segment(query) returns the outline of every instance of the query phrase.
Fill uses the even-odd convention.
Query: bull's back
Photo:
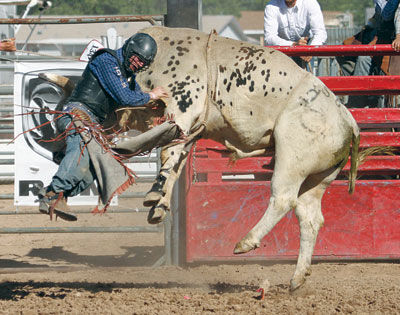
[[[207,112],[208,135],[213,136],[218,135],[217,140],[227,139],[231,143],[246,151],[262,148],[269,145],[277,119],[283,111],[293,106],[300,106],[303,98],[312,98],[316,85],[319,91],[329,93],[330,103],[334,103],[334,96],[318,79],[296,65],[290,58],[278,51],[268,48],[201,32],[197,30],[159,27],[153,27],[143,30],[155,38],[158,46],[158,52],[154,62],[147,71],[139,74],[136,78],[145,91],[161,85],[166,88],[170,96],[167,100],[167,113],[172,113],[177,123],[185,133],[189,133],[194,124]],[[331,106],[324,102],[312,101],[319,106]]]
[[[250,43],[233,40],[221,37],[217,37],[212,43],[210,60],[213,71],[214,89],[215,87],[213,102],[229,126],[236,131],[233,135],[231,129],[227,134],[236,145],[242,144],[242,149],[249,150],[265,147],[269,142],[277,118],[286,107],[293,93],[309,74],[295,64],[292,59],[278,51],[265,47],[250,44]]]

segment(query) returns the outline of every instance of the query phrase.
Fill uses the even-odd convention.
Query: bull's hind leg
[[[323,224],[324,220],[321,210],[321,199],[326,189],[335,178],[340,171],[342,167],[338,166],[318,174],[312,175],[307,178],[301,187],[295,210],[295,213],[298,219],[300,227],[300,249],[295,272],[291,280],[291,290],[294,290],[300,287],[305,281],[305,276],[310,274],[311,260],[318,233]]]
[[[274,172],[271,181],[271,195],[268,207],[261,219],[235,247],[234,252],[236,254],[245,253],[253,249],[258,248],[261,240],[290,210],[296,207],[298,194],[303,181],[311,174],[314,168],[315,158],[310,149],[314,141],[313,136],[306,132],[292,110],[287,113],[283,113],[274,130],[275,150],[275,161]]]
[[[316,109],[300,106],[296,108],[290,108],[281,115],[274,131],[275,147],[275,165],[274,174],[271,181],[271,195],[270,202],[266,211],[262,218],[236,246],[234,253],[244,253],[258,247],[262,238],[294,207],[300,221],[302,241],[298,266],[292,282],[292,288],[296,288],[303,283],[303,279],[310,263],[316,236],[322,221],[322,216],[320,212],[320,201],[326,186],[334,179],[345,160],[347,161],[352,130],[343,123],[339,124],[330,116],[335,115],[335,111],[330,112],[329,117],[323,111],[319,111],[315,103]],[[307,190],[302,188],[303,182],[310,187],[317,187],[315,191],[305,194]],[[314,186],[306,181],[314,174],[323,174],[313,178]]]
[[[305,178],[306,177],[295,169],[293,163],[289,163],[290,157],[289,159],[290,154],[286,155],[286,154],[279,158],[280,154],[276,153],[276,160],[274,172],[271,182],[271,195],[268,207],[262,218],[240,242],[236,244],[234,251],[235,254],[245,253],[253,249],[258,248],[261,240],[266,234],[270,232],[275,225],[292,209],[297,206],[297,198],[300,187]]]

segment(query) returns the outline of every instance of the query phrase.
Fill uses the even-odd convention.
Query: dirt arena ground
[[[179,267],[173,266],[152,267],[163,254],[163,233],[129,234],[20,234],[0,235],[0,314],[331,314],[342,313],[365,314],[400,314],[400,262],[384,263],[317,263],[312,266],[312,273],[304,287],[293,293],[289,293],[289,281],[295,267],[293,263],[257,264],[238,264],[204,265]],[[142,213],[131,214],[79,215],[79,223],[70,223],[61,221],[51,222],[43,215],[1,216],[1,227],[42,226],[89,226],[146,225],[146,215]],[[15,209],[11,200],[0,200],[0,211]],[[1,185],[1,193],[12,193],[12,186]],[[261,286],[265,288],[265,297],[262,301],[257,291]],[[130,200],[120,201],[120,207],[134,206]]]

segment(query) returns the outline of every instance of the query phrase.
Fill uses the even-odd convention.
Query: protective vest
[[[100,123],[104,121],[107,115],[115,110],[118,105],[112,97],[104,90],[99,81],[93,74],[87,65],[80,80],[75,87],[68,101],[69,102],[79,102],[85,105],[94,115],[98,117]],[[91,62],[99,55],[106,52],[114,56],[119,63],[122,74],[126,77],[126,74],[122,65],[117,56],[116,52],[110,49],[105,48],[97,51],[93,56],[90,61]]]

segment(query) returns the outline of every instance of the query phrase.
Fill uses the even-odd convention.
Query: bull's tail
[[[359,152],[360,134],[353,134],[352,138],[351,159],[351,165],[349,175],[349,183],[348,190],[351,195],[355,189],[355,182],[357,174],[357,170],[359,166],[363,164],[368,156],[375,155],[395,155],[396,148],[388,146],[371,147]]]
[[[66,77],[52,73],[39,73],[38,77],[42,79],[52,83],[58,86],[62,89],[64,93],[63,98],[67,98],[71,94],[73,89],[75,85],[73,81]]]
[[[353,131],[352,138],[352,144],[350,157],[351,159],[351,163],[349,175],[349,179],[348,190],[351,195],[354,192],[358,166],[360,165],[360,155],[359,151],[360,137],[360,133],[354,133]]]

